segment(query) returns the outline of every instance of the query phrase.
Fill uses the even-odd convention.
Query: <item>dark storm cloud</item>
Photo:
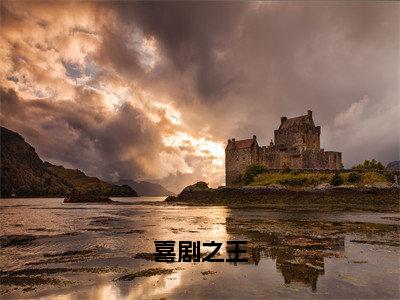
[[[398,70],[399,12],[397,3],[355,2],[321,2],[247,3],[243,2],[231,3],[140,2],[136,3],[116,3],[124,22],[138,24],[146,34],[154,36],[160,41],[165,54],[180,71],[190,69],[196,70],[193,78],[195,90],[201,95],[197,99],[240,103],[250,120],[239,120],[239,126],[229,123],[232,133],[244,134],[253,128],[259,132],[262,128],[276,126],[281,114],[293,115],[313,108],[324,123],[330,123],[336,115],[365,94],[378,101],[389,91],[397,90]],[[225,56],[218,60],[218,53]]]
[[[50,100],[36,100],[22,101],[13,89],[5,90],[1,89],[1,116],[4,121],[2,125],[21,133],[28,141],[34,145],[41,156],[54,161],[61,161],[66,162],[70,165],[84,169],[92,175],[96,175],[109,180],[116,171],[121,178],[135,178],[143,174],[143,166],[136,162],[140,159],[145,160],[149,166],[153,166],[151,162],[162,147],[156,127],[150,126],[146,127],[147,121],[142,118],[141,113],[136,110],[128,103],[124,104],[112,118],[105,118],[101,107],[92,104],[96,103],[96,93],[91,91],[79,90],[76,97],[83,101],[63,101],[55,103]],[[135,156],[129,156],[129,151],[134,150]],[[27,118],[31,122],[26,122]]]
[[[323,146],[348,152],[344,154],[345,165],[349,166],[365,158],[377,157],[385,162],[399,158],[399,130],[395,120],[399,115],[399,8],[398,3],[356,2],[294,2],[270,3],[239,3],[240,7],[235,7],[229,3],[221,3],[218,7],[210,3],[198,6],[179,3],[154,5],[142,3],[131,10],[131,19],[124,9],[122,14],[129,20],[139,19],[144,32],[155,36],[162,42],[171,60],[181,69],[195,67],[197,71],[193,79],[200,95],[200,99],[225,103],[217,107],[211,102],[206,103],[210,108],[209,122],[221,131],[215,135],[246,137],[256,132],[265,142],[272,136],[273,130],[278,126],[281,115],[293,116],[305,113],[308,108],[314,110],[317,122],[323,126],[323,134],[332,134],[323,138]],[[346,125],[346,130],[341,130],[334,122],[335,118],[364,96],[369,95],[368,113]],[[371,131],[370,139],[348,139],[358,128],[356,122],[372,128],[380,114],[386,115],[388,125],[385,131]],[[217,52],[226,54],[221,60],[216,59]],[[372,140],[379,141],[378,146],[370,147]],[[221,120],[221,112],[226,116]]]
[[[239,84],[240,72],[233,64],[220,64],[218,60],[218,51],[226,49],[238,35],[241,21],[247,14],[250,4],[243,2],[163,2],[118,2],[114,4],[121,16],[123,22],[138,25],[144,34],[155,37],[160,41],[164,55],[168,57],[179,72],[193,68],[196,86],[198,92],[203,100],[220,96],[229,89],[235,89],[235,84]]]
[[[305,113],[308,108],[314,110],[317,122],[323,126],[323,146],[344,151],[344,161],[347,167],[365,158],[375,157],[386,162],[399,158],[399,130],[396,122],[399,110],[399,11],[398,3],[353,2],[305,3],[279,3],[264,3],[259,6],[249,6],[238,14],[233,14],[225,24],[225,18],[217,18],[202,11],[191,14],[191,8],[176,5],[187,12],[181,17],[177,16],[173,24],[185,23],[188,15],[202,22],[191,21],[188,27],[192,34],[187,34],[187,27],[181,31],[177,30],[179,38],[172,39],[174,46],[172,56],[175,61],[180,49],[189,49],[190,57],[196,58],[217,50],[228,53],[224,59],[204,64],[202,60],[190,59],[190,64],[198,65],[202,74],[219,87],[224,86],[213,77],[217,68],[219,78],[230,78],[233,68],[240,70],[240,82],[232,82],[229,93],[225,91],[212,100],[225,103],[220,110],[211,103],[207,103],[218,116],[214,124],[227,136],[247,137],[256,132],[265,144],[279,124],[280,115],[294,116]],[[366,94],[371,99],[361,117],[348,123],[345,131],[334,121],[337,116],[347,111],[352,104],[357,102]],[[164,32],[173,32],[174,26],[154,18],[150,25],[144,22],[144,27],[149,26],[152,34],[156,34],[169,46],[168,37]],[[354,140],[350,138],[358,129],[358,124],[373,128],[382,114],[386,120],[385,130],[370,130],[369,139]],[[209,21],[216,32],[210,40],[218,36],[218,44],[206,41],[202,25]],[[211,92],[214,84],[207,84],[198,73],[195,78],[197,87],[209,87]],[[196,38],[204,47],[192,47]],[[229,115],[238,116],[236,120],[229,120]],[[222,111],[228,118],[220,118]],[[199,93],[205,97],[211,94]],[[225,30],[219,31],[220,26]]]
[[[139,77],[143,74],[143,69],[140,64],[139,59],[139,55],[136,50],[131,48],[129,50],[126,41],[127,38],[122,29],[116,28],[105,28],[102,35],[102,41],[101,46],[95,57],[99,64],[107,66],[108,65],[124,75],[131,76]]]
[[[398,126],[394,125],[397,116],[391,112],[399,112],[398,64],[399,60],[399,11],[396,3],[335,3],[331,2],[321,4],[307,3],[298,4],[293,6],[279,5],[260,10],[252,18],[248,18],[243,26],[244,32],[238,51],[242,55],[237,58],[244,70],[245,76],[248,81],[244,94],[252,98],[248,114],[253,117],[243,124],[239,132],[243,135],[253,129],[264,137],[279,125],[279,115],[293,116],[304,113],[308,109],[314,110],[316,121],[323,126],[323,147],[342,151],[346,167],[366,158],[376,157],[386,162],[398,158],[399,148]],[[346,124],[345,131],[333,122],[337,115],[348,110],[352,104],[358,102],[365,94],[371,99],[361,117]],[[365,126],[373,128],[380,114],[385,114],[388,126],[382,131],[371,130],[370,139],[352,139],[361,121]],[[379,141],[380,149],[390,148],[393,156],[383,156],[371,146],[373,140]]]
[[[15,88],[17,95],[7,88],[2,100],[2,122],[25,134],[45,157],[67,163],[108,179],[115,173],[121,176],[153,178],[155,171],[168,169],[160,180],[172,189],[177,190],[195,180],[209,180],[213,157],[196,153],[196,148],[189,138],[177,146],[165,147],[163,139],[166,135],[184,133],[196,139],[206,138],[214,142],[226,141],[230,137],[247,138],[256,133],[261,144],[267,144],[283,115],[290,117],[303,114],[309,109],[313,110],[315,122],[322,126],[322,146],[329,150],[342,151],[346,168],[366,158],[375,158],[386,163],[399,157],[400,136],[398,124],[400,111],[399,102],[399,4],[395,2],[148,2],[119,2],[52,4],[52,12],[30,20],[47,6],[25,5],[35,13],[21,14],[22,8],[2,10],[2,22],[5,39],[9,41],[9,59],[5,59],[2,85]],[[89,66],[81,66],[90,60],[92,70],[82,86],[70,84],[71,71],[60,68],[49,71],[60,59],[62,55],[64,66],[75,66],[80,72]],[[180,115],[181,123],[173,125],[165,112],[148,108],[156,101],[172,106]],[[125,86],[130,92],[116,106],[115,115],[104,108]],[[143,37],[155,43],[155,53],[143,48]],[[28,31],[38,23],[45,24],[33,32]],[[38,39],[37,47],[29,44],[32,37]],[[151,100],[141,101],[145,94],[151,94]],[[66,38],[64,28],[73,28]],[[147,54],[154,65],[149,68]],[[154,114],[160,121],[150,122]],[[32,120],[32,127],[25,124],[27,119]],[[85,80],[81,72],[78,79]]]

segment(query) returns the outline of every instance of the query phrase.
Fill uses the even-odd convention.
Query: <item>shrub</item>
[[[395,176],[393,172],[387,171],[383,173],[385,174],[384,175],[387,181],[391,183],[395,183]]]
[[[319,183],[320,179],[312,176],[310,177],[308,177],[307,182],[312,185]]]
[[[253,182],[255,177],[260,174],[265,173],[267,169],[264,165],[260,164],[253,164],[247,167],[245,172],[242,176],[242,180],[245,184],[249,184]]]
[[[338,186],[344,183],[343,182],[343,181],[339,173],[335,173],[331,179],[330,183],[332,183],[330,184],[334,186]]]
[[[285,167],[281,172],[284,174],[287,174],[291,172],[291,169],[289,167]]]
[[[362,177],[363,176],[359,173],[357,172],[351,172],[348,177],[348,181],[351,183],[357,183],[361,181]]]
[[[366,160],[361,164],[358,164],[358,165],[351,167],[354,169],[369,169],[384,170],[385,168],[382,163],[377,161],[374,159],[370,160],[372,161]]]

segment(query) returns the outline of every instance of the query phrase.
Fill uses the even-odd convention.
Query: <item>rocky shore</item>
[[[116,203],[108,197],[99,196],[91,195],[72,195],[74,196],[69,196],[64,199],[63,203]]]
[[[399,211],[400,198],[399,187],[395,185],[385,184],[379,184],[360,187],[344,185],[334,187],[327,183],[321,184],[311,188],[290,188],[277,184],[273,184],[266,186],[220,187],[216,189],[209,188],[207,184],[203,182],[199,182],[185,188],[181,193],[176,196],[170,196],[165,200],[170,203],[184,203],[188,205],[227,205],[231,207],[252,207],[256,206],[275,209],[294,210],[361,210],[384,211]]]

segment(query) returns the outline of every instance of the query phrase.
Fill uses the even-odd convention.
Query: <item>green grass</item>
[[[250,185],[255,186],[264,186],[272,184],[280,184],[286,186],[314,186],[323,183],[330,183],[334,173],[310,173],[295,171],[293,171],[289,173],[282,173],[278,172],[272,173],[265,173],[257,175],[254,180]],[[353,182],[351,179],[350,173],[339,173],[342,179],[344,184],[348,185],[363,186],[367,184],[371,184],[383,182],[388,182],[388,181],[383,173],[378,171],[372,171],[360,173],[361,179],[357,182]]]

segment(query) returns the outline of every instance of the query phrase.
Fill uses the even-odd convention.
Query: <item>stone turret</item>
[[[283,150],[294,149],[298,150],[313,149],[320,149],[320,126],[316,127],[312,118],[312,111],[308,109],[307,115],[291,118],[281,117],[281,124],[278,130],[275,130],[274,134],[275,138],[275,144],[279,149]]]

